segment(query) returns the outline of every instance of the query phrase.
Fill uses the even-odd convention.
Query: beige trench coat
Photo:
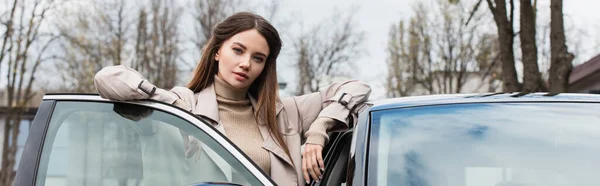
[[[262,147],[271,153],[271,178],[279,185],[304,185],[305,181],[302,173],[301,146],[306,139],[305,134],[316,119],[322,117],[332,118],[338,121],[336,126],[328,131],[337,131],[347,129],[349,125],[354,125],[359,111],[365,108],[365,103],[372,89],[366,84],[355,80],[332,84],[322,89],[318,92],[293,97],[281,98],[281,102],[276,104],[277,120],[291,155],[291,159],[287,156],[282,148],[278,146],[276,141],[270,137],[267,127],[263,123],[259,123],[259,128],[264,140]],[[196,94],[186,87],[176,87],[169,91],[158,88],[143,78],[139,72],[123,65],[105,67],[95,75],[95,85],[101,97],[114,100],[124,100],[151,99],[171,104],[179,99],[191,106],[190,112],[210,121],[212,125],[220,131],[224,132],[223,127],[219,123],[218,106],[213,85]],[[251,98],[252,107],[257,105],[256,100]]]

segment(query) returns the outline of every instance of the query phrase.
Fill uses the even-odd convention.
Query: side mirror
[[[190,185],[191,186],[244,186],[242,185],[233,183],[221,182],[205,182],[201,183],[198,183]]]

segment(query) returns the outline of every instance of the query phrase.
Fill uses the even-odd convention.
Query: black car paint
[[[36,123],[38,125],[31,125],[30,132],[25,146],[22,154],[20,163],[18,169],[18,173],[16,176],[14,186],[27,186],[34,185],[37,176],[41,153],[42,153],[43,142],[45,138],[48,125],[56,102],[54,101],[43,101],[40,105],[37,112],[33,123]]]

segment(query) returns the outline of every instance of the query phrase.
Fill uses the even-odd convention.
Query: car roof
[[[369,110],[374,111],[417,106],[441,105],[452,104],[477,103],[525,102],[587,102],[600,103],[600,94],[567,93],[556,94],[542,93],[480,93],[478,94],[441,94],[435,95],[413,96],[394,98],[388,98],[377,100],[373,100],[369,101],[370,106]],[[105,100],[97,94],[73,93],[51,93],[44,96],[44,100],[51,99],[58,97],[62,99],[85,100],[93,99],[96,100]]]
[[[494,93],[472,94],[444,94],[420,96],[414,96],[395,98],[388,98],[379,100],[369,101],[372,105],[370,109],[372,111],[384,110],[398,108],[434,105],[454,104],[473,103],[490,103],[513,102],[591,102],[600,103],[600,94],[565,93],[558,94],[540,93],[520,93]]]

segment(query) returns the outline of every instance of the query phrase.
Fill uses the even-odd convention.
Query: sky
[[[373,90],[371,98],[377,99],[385,97],[385,91],[382,87],[387,69],[385,64],[386,58],[386,49],[390,25],[411,16],[413,4],[420,0],[301,0],[284,0],[280,5],[280,12],[291,13],[296,17],[300,17],[305,28],[310,28],[310,26],[318,23],[331,15],[333,10],[338,9],[342,10],[357,7],[355,14],[355,19],[356,27],[364,31],[365,35],[365,49],[368,54],[360,59],[356,60],[359,70],[354,78],[367,82],[372,86]],[[575,61],[575,65],[581,63],[600,53],[600,49],[598,45],[600,38],[596,35],[600,34],[600,16],[597,12],[600,5],[600,1],[590,0],[564,0],[565,24],[574,24],[575,27],[582,30],[573,35],[581,36],[582,52]],[[540,9],[549,7],[550,0],[538,0]],[[292,76],[284,76],[284,80],[296,78]],[[284,47],[291,47],[290,43]],[[488,9],[486,5],[482,7]],[[287,71],[287,69],[282,69],[282,71]]]

